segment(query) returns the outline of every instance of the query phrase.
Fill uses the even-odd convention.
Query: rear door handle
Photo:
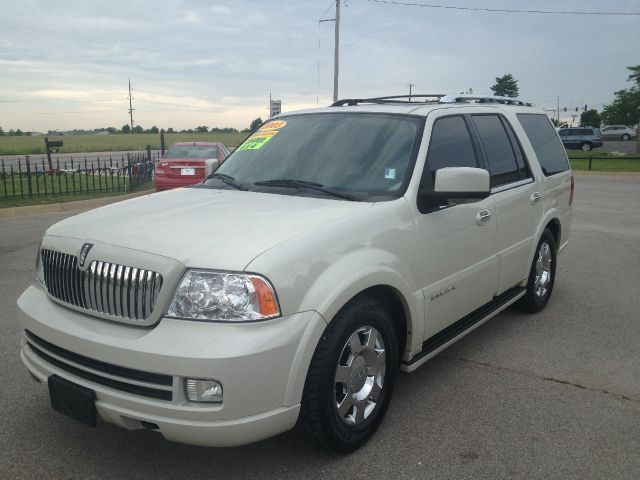
[[[531,205],[535,205],[537,202],[541,200],[542,196],[540,193],[536,192],[534,192],[531,196],[530,202],[531,200]]]
[[[484,209],[477,213],[476,220],[477,225],[481,226],[484,225],[489,222],[491,218],[491,214],[488,210]]]

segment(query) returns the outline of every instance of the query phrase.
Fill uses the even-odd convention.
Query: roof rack
[[[515,98],[502,96],[490,95],[460,94],[449,94],[439,99],[439,103],[496,103],[508,105],[528,106],[532,107],[533,103],[525,102]]]
[[[335,102],[330,106],[336,107],[343,106],[354,106],[362,104],[415,104],[450,103],[496,103],[505,105],[532,106],[534,104],[514,98],[502,96],[490,95],[460,94],[412,94],[410,95],[400,95],[377,97],[361,99],[342,99]]]
[[[390,103],[395,104],[399,103],[403,104],[426,103],[436,103],[446,96],[445,94],[413,94],[409,95],[399,95],[359,99],[342,99],[335,102],[330,106],[353,106],[366,103],[375,104],[383,104]],[[423,99],[425,100],[418,100],[414,101],[415,98]]]

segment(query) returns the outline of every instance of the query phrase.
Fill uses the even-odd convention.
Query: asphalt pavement
[[[640,479],[640,213],[640,176],[611,176],[579,175],[576,179],[575,213],[569,245],[559,258],[556,286],[550,304],[540,314],[528,315],[509,308],[413,373],[401,375],[386,419],[372,442],[348,457],[322,452],[294,431],[250,446],[228,449],[209,449],[171,443],[152,431],[127,431],[103,422],[94,430],[52,411],[46,387],[32,381],[18,355],[21,330],[16,318],[16,298],[33,281],[35,252],[45,228],[70,214],[66,213],[40,215],[0,220],[0,313],[5,326],[0,341],[0,479],[158,479],[171,478],[208,479],[403,478],[464,479]]]

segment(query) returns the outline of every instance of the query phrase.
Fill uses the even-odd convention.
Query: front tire
[[[630,140],[630,135],[626,134],[623,134],[621,138],[622,138],[623,141],[627,141]]]
[[[586,142],[581,144],[581,150],[587,152],[592,150],[592,145],[589,143]]]
[[[392,318],[387,308],[377,300],[364,296],[351,299],[340,311],[328,326],[318,344],[310,365],[304,389],[298,426],[309,436],[323,447],[341,453],[349,453],[364,445],[376,431],[388,408],[399,363],[398,341]]]
[[[550,298],[553,288],[555,280],[557,249],[555,239],[553,235],[549,229],[545,229],[538,244],[533,260],[528,279],[526,290],[526,294],[518,301],[517,306],[524,310],[532,313],[536,313],[542,310],[547,304]]]

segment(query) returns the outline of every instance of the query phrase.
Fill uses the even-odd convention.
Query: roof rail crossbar
[[[408,95],[400,95],[377,97],[361,99],[342,99],[335,102],[330,106],[353,106],[365,103],[381,104],[388,103],[418,103],[437,102],[446,95],[442,94],[414,94]],[[421,99],[414,101],[411,99],[417,99]]]
[[[496,103],[509,105],[528,106],[533,106],[533,104],[528,102],[523,101],[516,98],[502,96],[490,95],[460,94],[450,94],[440,98],[439,103]]]

